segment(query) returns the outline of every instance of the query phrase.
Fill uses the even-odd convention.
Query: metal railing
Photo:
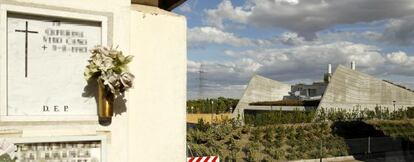
[[[363,138],[345,139],[345,141],[349,149],[349,153],[352,154],[366,154],[384,152],[390,152],[397,151],[408,150],[412,147],[409,141],[397,138],[395,139],[391,137],[366,137],[368,138]]]

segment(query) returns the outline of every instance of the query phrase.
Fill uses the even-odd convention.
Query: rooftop
[[[170,11],[177,7],[186,1],[187,0],[131,0],[131,2],[135,4],[139,4],[153,6],[158,7],[165,10]]]

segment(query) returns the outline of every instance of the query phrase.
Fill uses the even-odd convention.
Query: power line
[[[201,62],[199,69],[198,74],[199,72],[199,84],[198,91],[199,89],[198,93],[199,91],[198,97],[199,99],[203,99],[204,97],[204,89],[203,87],[205,78],[204,77],[204,72],[205,74],[204,67],[204,66]]]

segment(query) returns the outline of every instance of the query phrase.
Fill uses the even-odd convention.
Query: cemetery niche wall
[[[97,104],[93,95],[85,95],[84,89],[88,86],[84,79],[83,73],[92,48],[98,45],[107,45],[107,25],[108,17],[100,15],[84,14],[39,8],[10,5],[0,5],[1,17],[1,50],[1,90],[0,121],[4,122],[69,121],[97,121]],[[106,160],[102,145],[106,145],[106,137],[97,135],[89,136],[80,136],[70,137],[66,135],[46,138],[3,138],[17,146],[17,161],[50,161],[55,160],[100,162]]]
[[[60,1],[30,0],[0,0],[0,140],[17,144],[17,161],[52,161],[58,159],[64,161],[78,160],[99,162],[156,161],[182,161],[186,160],[185,145],[186,57],[186,18],[168,11],[158,5],[149,5],[129,0],[82,0]],[[84,77],[85,67],[91,54],[89,50],[97,45],[116,46],[127,55],[134,55],[134,61],[129,65],[131,73],[136,75],[134,88],[126,92],[124,105],[128,108],[120,111],[115,110],[110,124],[106,125],[99,123],[96,100],[93,93],[98,92],[86,82]],[[116,109],[120,105],[115,104]]]

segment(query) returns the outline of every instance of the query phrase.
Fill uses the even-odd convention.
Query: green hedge
[[[315,117],[315,111],[280,111],[279,110],[275,111],[260,112],[253,114],[245,113],[244,117],[245,121],[246,124],[250,124],[252,125],[259,126],[275,124],[279,124],[300,123],[308,123],[312,122]]]
[[[204,99],[190,100],[187,101],[187,113],[228,113],[235,109],[238,103],[239,99],[226,98],[222,97],[217,97],[219,98],[213,98],[209,99],[209,98]]]
[[[330,109],[323,108],[318,110],[306,111],[301,111],[297,110],[293,111],[282,111],[278,110],[272,111],[253,111],[245,110],[244,120],[246,124],[252,124],[250,125],[260,126],[276,124],[288,124],[303,123],[320,122],[329,121],[333,122],[342,121],[363,121],[375,119],[384,120],[393,120],[414,119],[414,107],[403,109],[397,109],[394,111],[388,108],[382,108],[378,107],[373,110],[363,109],[353,109],[349,110],[337,108],[328,108]]]

